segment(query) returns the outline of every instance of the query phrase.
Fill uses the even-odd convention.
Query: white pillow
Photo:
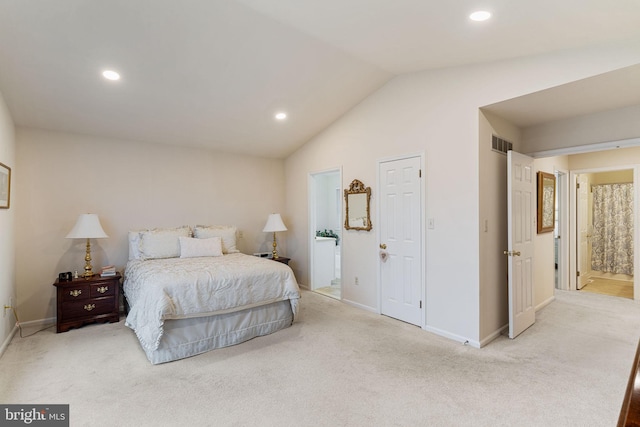
[[[201,239],[205,239],[215,237],[220,237],[222,241],[222,250],[223,254],[238,253],[239,251],[236,246],[236,236],[237,228],[234,226],[208,226],[196,225],[194,229],[194,237]]]
[[[146,259],[172,258],[180,256],[180,250],[179,237],[191,237],[191,230],[189,226],[185,226],[174,228],[160,228],[142,231],[139,232],[139,247],[140,259]]]
[[[140,253],[140,231],[128,231],[129,254],[129,260],[135,260],[143,258]]]
[[[222,256],[222,240],[220,237],[216,237],[201,239],[180,236],[179,238],[180,246],[180,258],[205,257],[213,257]]]

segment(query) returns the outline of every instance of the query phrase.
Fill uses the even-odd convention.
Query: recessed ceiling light
[[[102,74],[106,79],[115,81],[120,79],[120,74],[112,70],[104,70]]]
[[[279,112],[275,114],[275,118],[278,120],[283,120],[287,118],[287,114],[283,112]]]
[[[491,13],[487,11],[477,11],[472,13],[469,17],[471,20],[476,21],[483,21],[487,20],[491,17]]]

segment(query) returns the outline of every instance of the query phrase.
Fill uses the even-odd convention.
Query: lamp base
[[[272,258],[274,259],[278,259],[279,257],[277,253],[277,248],[276,250],[277,245],[276,240],[276,234],[277,233],[273,232],[273,242],[272,247],[273,245]]]
[[[92,270],[91,259],[90,240],[91,239],[87,238],[86,249],[85,262],[84,273],[82,276],[86,279],[92,278],[94,274]]]

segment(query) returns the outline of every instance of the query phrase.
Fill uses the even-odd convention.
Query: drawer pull
[[[70,292],[70,296],[77,297],[82,294],[82,290],[71,290]]]
[[[86,304],[88,305],[84,305],[84,309],[88,311],[93,311],[91,310],[95,309],[95,304]]]
[[[103,294],[108,291],[108,286],[103,286],[98,288],[97,287],[97,291],[102,294]]]

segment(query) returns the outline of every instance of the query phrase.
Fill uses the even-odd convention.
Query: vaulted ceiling
[[[69,132],[113,138],[202,147],[273,157],[287,156],[397,74],[540,54],[553,51],[640,39],[640,0],[443,1],[439,0],[71,0],[42,1],[0,0],[0,90],[17,126]],[[469,14],[478,9],[490,10],[493,17],[485,22],[470,21]],[[119,71],[121,80],[107,81],[100,75],[105,68]],[[284,111],[289,115],[285,120],[275,121],[274,113]]]

